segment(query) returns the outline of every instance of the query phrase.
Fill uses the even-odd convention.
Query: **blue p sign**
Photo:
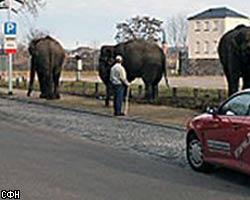
[[[16,32],[17,27],[16,29],[17,26],[15,22],[7,22],[5,23],[4,24],[4,34],[8,36],[15,36],[17,31]]]

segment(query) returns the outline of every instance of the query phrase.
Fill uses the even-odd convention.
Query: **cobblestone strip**
[[[150,124],[134,122],[130,120],[124,120],[106,116],[82,112],[76,112],[72,110],[67,110],[56,108],[49,106],[41,105],[13,100],[5,99],[0,98],[0,116],[8,119],[26,124],[31,124],[34,126],[41,128],[48,128],[52,131],[60,132],[74,136],[86,138],[96,141],[111,145],[116,147],[135,151],[139,153],[156,156],[169,162],[183,166],[186,166],[185,151],[185,135],[184,131],[172,128],[161,126],[155,126]]]

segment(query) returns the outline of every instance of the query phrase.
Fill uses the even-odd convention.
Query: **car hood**
[[[212,115],[210,114],[205,113],[200,115],[199,115],[195,117],[187,124],[187,128],[190,129],[200,129],[205,125],[203,124],[207,124],[205,123],[212,118]]]

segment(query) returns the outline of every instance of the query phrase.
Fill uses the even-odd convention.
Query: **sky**
[[[59,40],[65,48],[71,49],[80,46],[85,46],[98,47],[104,44],[114,44],[115,42],[114,37],[116,33],[116,24],[137,15],[143,16],[145,15],[154,17],[163,21],[166,26],[167,19],[174,15],[182,14],[188,17],[210,8],[217,7],[227,7],[237,11],[240,13],[250,16],[250,0],[170,0],[90,0],[47,0],[44,8],[40,9],[38,16],[34,18],[29,16],[19,16],[13,15],[13,20],[17,21],[18,27],[19,39],[25,38],[30,28],[38,29],[51,35]],[[1,24],[6,18],[6,13],[1,10]]]

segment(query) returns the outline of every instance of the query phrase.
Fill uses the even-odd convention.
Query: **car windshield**
[[[250,115],[250,93],[244,93],[236,96],[231,99],[223,105],[222,106],[219,111],[219,114],[224,115],[228,115],[245,116]]]

